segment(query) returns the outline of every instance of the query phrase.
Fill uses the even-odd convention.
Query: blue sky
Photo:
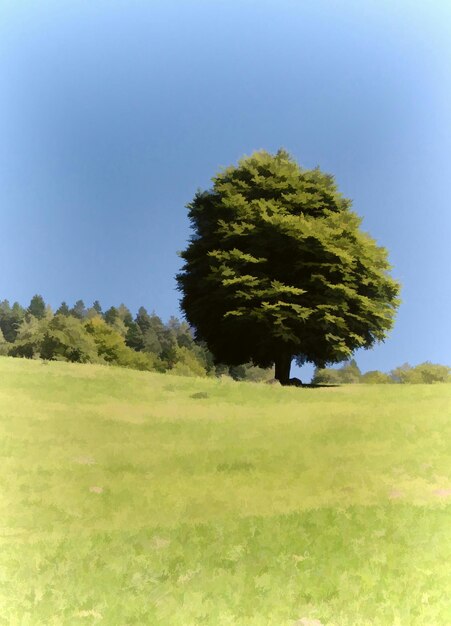
[[[184,248],[190,233],[185,206],[198,188],[206,188],[217,170],[260,148],[272,151],[284,146],[304,168],[318,166],[335,175],[340,190],[353,200],[353,209],[363,217],[363,228],[389,250],[394,276],[402,282],[402,301],[395,327],[385,343],[356,355],[360,368],[388,370],[406,361],[414,364],[427,360],[450,364],[451,254],[451,214],[449,192],[451,172],[451,2],[322,1],[162,1],[28,2],[0,0],[0,216],[3,235],[0,250],[0,297],[27,304],[34,293],[41,293],[52,306],[82,298],[88,304],[98,298],[105,307],[123,302],[134,311],[142,304],[165,319],[179,311],[174,277],[181,264],[176,252]]]

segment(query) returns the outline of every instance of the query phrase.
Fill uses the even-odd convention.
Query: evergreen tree
[[[92,307],[97,313],[100,317],[102,314],[102,308],[99,301],[97,300],[96,299],[93,303]]]
[[[113,325],[119,317],[118,311],[116,307],[112,306],[104,313],[103,317],[106,323],[110,325]]]
[[[46,307],[44,299],[41,295],[36,294],[32,298],[28,307],[27,312],[31,315],[37,319],[43,319],[46,314]]]
[[[69,316],[70,314],[70,310],[66,302],[64,300],[56,311],[55,315]]]
[[[124,322],[121,318],[118,308],[113,306],[105,312],[104,317],[105,322],[110,326],[124,338],[126,337],[127,333],[127,327]]]
[[[125,339],[126,345],[135,350],[140,351],[144,350],[144,338],[141,329],[137,323],[132,321],[127,330],[127,333]]]
[[[133,322],[133,317],[129,309],[122,303],[121,303],[117,309],[118,315],[119,319],[120,318],[128,329]]]
[[[0,355],[3,356],[7,355],[9,351],[10,347],[10,345],[5,339],[2,331],[0,327]]]
[[[13,324],[13,314],[8,300],[3,300],[0,304],[0,328],[3,337],[5,341],[10,342],[14,341],[16,335],[16,331]]]
[[[9,342],[14,342],[16,338],[19,328],[21,324],[24,320],[26,315],[26,310],[18,302],[14,302],[11,310],[10,323],[7,332],[5,330],[4,335],[5,339]]]
[[[143,335],[144,336],[146,332],[151,326],[151,320],[149,315],[147,311],[144,307],[140,307],[136,316],[135,321],[140,328]]]
[[[399,285],[389,275],[390,267],[385,249],[378,247],[372,238],[360,230],[361,219],[351,210],[351,202],[340,194],[332,176],[319,171],[302,169],[284,150],[273,156],[263,151],[241,160],[236,167],[229,167],[213,178],[213,189],[198,193],[188,207],[194,234],[188,247],[181,255],[186,263],[177,278],[182,295],[181,306],[189,323],[195,330],[196,339],[205,341],[218,362],[234,365],[251,362],[265,369],[275,363],[275,378],[288,385],[291,361],[294,357],[299,365],[309,361],[320,367],[348,359],[357,348],[367,348],[384,339],[392,326],[398,303]]]
[[[83,300],[77,300],[76,302],[70,311],[70,314],[78,319],[83,320],[86,316],[86,309]]]

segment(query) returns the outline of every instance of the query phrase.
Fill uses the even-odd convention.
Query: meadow
[[[295,626],[449,626],[451,619],[451,385],[357,385],[312,389],[156,374],[103,366],[1,358],[0,363],[0,455],[1,459],[0,580],[0,624],[7,626],[105,625],[110,626]]]

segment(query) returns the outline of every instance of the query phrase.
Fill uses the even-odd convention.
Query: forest
[[[145,307],[140,307],[135,316],[124,303],[104,310],[97,299],[89,308],[80,299],[71,307],[64,301],[54,312],[41,295],[35,294],[26,308],[16,301],[11,305],[7,299],[0,302],[0,355],[36,359],[113,365],[140,370],[163,372],[188,376],[228,376],[235,380],[261,382],[273,380],[273,368],[264,369],[251,363],[230,366],[215,362],[213,355],[204,343],[195,340],[193,331],[188,323],[173,316],[165,323],[155,312],[149,313]],[[313,385],[333,385],[358,383],[375,384],[431,383],[451,382],[451,367],[427,362],[414,366],[405,363],[387,373],[375,370],[362,373],[355,360],[351,359],[338,368],[316,368],[312,380]]]

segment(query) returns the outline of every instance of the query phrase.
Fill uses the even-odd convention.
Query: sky
[[[340,191],[353,201],[353,210],[363,218],[362,228],[388,249],[393,276],[402,283],[401,304],[394,327],[384,343],[355,354],[362,371],[377,369],[388,371],[406,361],[413,365],[426,361],[451,364],[451,205],[451,3],[447,1],[296,0],[160,0],[32,1],[0,0],[0,217],[3,235],[0,247],[0,297],[26,305],[36,292],[55,308],[64,300],[70,304],[81,298],[89,305],[98,298],[104,308],[124,302],[134,313],[141,305],[165,319],[180,314],[175,276],[182,263],[176,252],[185,249],[190,234],[186,206],[198,189],[208,189],[216,172],[261,148],[273,153],[283,146],[303,168],[317,167],[334,175]],[[309,366],[293,373],[309,378]]]

